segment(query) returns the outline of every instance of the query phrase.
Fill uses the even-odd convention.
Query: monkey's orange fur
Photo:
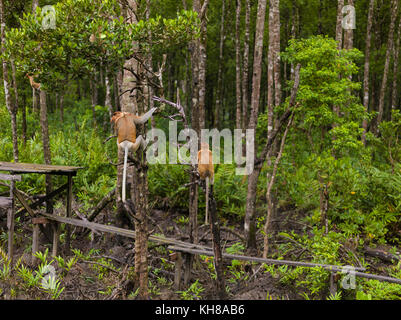
[[[201,148],[198,153],[198,171],[201,179],[204,180],[207,178],[211,179],[210,180],[212,184],[213,183],[214,173],[214,167],[213,162],[212,153],[209,149],[209,145],[206,143],[201,143]]]
[[[41,85],[40,83],[36,83],[34,80],[34,76],[30,76],[29,74],[25,75],[29,78],[30,84],[32,88],[36,89],[40,89]]]
[[[206,205],[205,220],[205,224],[208,224],[209,210],[209,195],[210,185],[213,185],[214,181],[214,169],[212,153],[209,148],[209,145],[206,143],[201,143],[201,148],[198,152],[198,172],[201,179],[205,180],[206,188],[205,193],[206,191]]]
[[[115,112],[110,122],[114,122],[116,126],[116,130],[118,135],[118,144],[119,144],[126,140],[131,142],[134,143],[136,142],[136,127],[134,123],[134,119],[139,117],[131,113],[125,112]]]
[[[146,142],[144,138],[140,135],[136,138],[136,124],[144,124],[150,118],[157,108],[153,108],[145,114],[139,117],[131,113],[125,112],[115,112],[110,121],[115,123],[115,128],[117,132],[117,142],[118,148],[124,150],[124,166],[123,171],[122,194],[122,201],[125,202],[126,196],[126,187],[127,165],[128,154],[129,150],[136,152],[141,145],[145,150],[146,146]]]

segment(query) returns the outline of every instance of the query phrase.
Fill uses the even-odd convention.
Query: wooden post
[[[175,259],[175,266],[174,285],[174,289],[177,291],[181,289],[181,284],[182,266],[182,255],[180,252],[176,252],[175,255],[176,255]]]
[[[37,260],[37,259],[34,255],[39,249],[39,224],[35,224],[34,222],[33,227],[32,246],[32,265],[35,265]]]
[[[210,212],[209,210],[210,225],[212,237],[214,256],[214,264],[216,272],[216,289],[218,297],[223,300],[226,298],[225,277],[224,278],[223,261],[222,252],[220,242],[220,230],[219,223],[217,215],[216,202],[214,198],[213,191],[213,185],[211,185],[209,191],[209,204]]]
[[[69,218],[71,217],[72,201],[72,174],[68,175],[68,183],[67,196],[66,213],[66,217]],[[67,223],[66,228],[66,241],[65,245],[66,249],[66,254],[68,255],[70,252],[70,227]]]
[[[335,296],[337,292],[337,273],[335,272],[331,272],[330,277],[330,286],[329,291],[330,289],[330,294],[333,296]]]
[[[11,262],[11,265],[13,265],[14,247],[13,248],[14,238],[14,227],[15,223],[14,221],[15,207],[15,203],[14,199],[13,194],[15,187],[15,181],[11,180],[10,192],[10,196],[12,199],[11,207],[8,209],[7,213],[7,217],[8,237],[8,255]]]
[[[184,276],[184,286],[185,286],[189,283],[192,266],[194,256],[192,254],[186,253],[184,255],[183,253],[185,263]]]
[[[13,248],[14,232],[14,213],[13,208],[9,208],[8,211],[7,217],[8,237],[8,255],[11,262],[11,264],[13,264],[14,246]]]
[[[52,224],[53,234],[52,253],[52,256],[55,257],[57,256],[58,247],[59,237],[59,225],[57,222],[53,222]]]

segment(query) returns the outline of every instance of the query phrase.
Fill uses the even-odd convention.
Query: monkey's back
[[[212,178],[213,178],[214,174],[214,167],[213,163],[212,152],[209,150],[200,150],[198,153],[198,171],[201,179],[206,179],[207,177]]]
[[[116,127],[118,134],[118,143],[120,143],[124,141],[129,141],[133,143],[137,142],[136,141],[136,128],[132,118],[133,115],[129,114],[127,114],[122,117],[118,119],[116,123]]]

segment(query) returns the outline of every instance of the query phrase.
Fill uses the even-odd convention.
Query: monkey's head
[[[122,112],[118,111],[114,113],[112,117],[110,122],[114,122],[116,124],[118,120],[124,117],[130,113],[124,112]]]
[[[201,142],[201,150],[209,150],[210,149],[209,144],[205,142]]]

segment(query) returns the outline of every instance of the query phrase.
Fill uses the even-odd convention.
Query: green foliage
[[[320,298],[326,292],[330,272],[320,267],[309,268],[301,267],[291,268],[287,266],[283,266],[277,267],[273,266],[265,267],[265,271],[270,273],[274,277],[279,278],[281,283],[293,285],[301,288],[305,290],[304,297],[309,299],[314,298]],[[330,232],[326,235],[323,234],[323,229],[314,228],[312,236],[291,234],[282,233],[285,237],[290,238],[311,253],[311,258],[307,261],[319,264],[342,265],[340,258],[339,249],[345,238],[342,234],[334,232]],[[346,264],[351,264],[348,260]]]
[[[196,280],[195,282],[191,284],[187,290],[183,291],[179,291],[176,293],[179,293],[181,297],[181,299],[186,300],[200,300],[201,298],[201,293],[205,290],[199,282],[199,280]]]
[[[6,280],[9,278],[11,270],[10,266],[11,262],[11,260],[5,252],[1,246],[0,248],[0,263],[1,267],[0,272],[0,279],[2,280]]]
[[[184,186],[188,181],[188,174],[183,169],[181,165],[160,164],[150,165],[148,174],[149,184],[149,190],[152,198],[159,206],[163,207],[165,206],[182,208],[187,206],[188,202],[188,189]]]
[[[29,13],[24,15],[20,22],[21,27],[12,29],[7,32],[6,51],[3,58],[10,59],[11,55],[16,58],[17,67],[24,73],[35,74],[46,90],[61,90],[67,77],[76,78],[89,75],[100,66],[107,68],[109,72],[117,71],[132,54],[134,40],[139,44],[137,51],[146,51],[152,48],[161,50],[173,45],[184,44],[197,36],[199,31],[197,14],[191,11],[181,11],[175,19],[164,19],[160,16],[146,20],[140,20],[136,23],[127,23],[121,14],[118,1],[114,0],[64,0],[55,4],[54,26],[48,28],[43,26],[48,15],[43,14],[40,7],[36,15]],[[148,37],[151,32],[152,40]]]
[[[239,219],[243,217],[245,212],[247,185],[247,179],[242,176],[236,175],[235,170],[235,165],[221,164],[216,171],[214,181],[214,196],[217,203],[217,207],[221,215],[227,215],[227,217],[233,217]],[[203,194],[200,196],[203,198]]]
[[[360,103],[358,97],[351,93],[355,90],[360,90],[360,83],[352,81],[351,77],[359,71],[356,63],[362,56],[359,50],[338,50],[336,41],[327,37],[315,36],[307,39],[291,40],[289,46],[283,54],[283,59],[290,63],[302,65],[300,77],[300,84],[297,96],[299,104],[297,111],[297,121],[298,127],[310,133],[309,137],[316,151],[330,147],[338,156],[349,153],[361,147],[359,139],[361,132],[359,127],[366,115],[363,107]],[[323,135],[325,131],[334,125],[330,133]],[[336,107],[339,112],[334,112]]]

